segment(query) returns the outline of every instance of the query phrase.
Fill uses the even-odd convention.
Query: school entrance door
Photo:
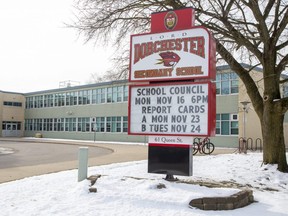
[[[2,137],[21,137],[22,134],[20,133],[22,132],[21,129],[21,122],[13,122],[3,121],[2,126]]]

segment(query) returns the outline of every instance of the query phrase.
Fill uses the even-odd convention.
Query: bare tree
[[[199,24],[208,28],[213,34],[216,40],[217,52],[223,59],[238,75],[243,82],[246,88],[254,108],[260,120],[261,124],[264,145],[263,162],[271,164],[278,164],[278,169],[283,172],[288,172],[283,129],[284,116],[288,109],[288,98],[281,98],[280,89],[280,85],[288,80],[281,80],[281,75],[288,63],[288,30],[287,26],[288,20],[288,9],[287,0],[130,0],[126,1],[116,0],[78,0],[76,7],[78,12],[76,22],[71,26],[78,29],[80,34],[82,34],[86,37],[87,41],[92,40],[106,42],[112,38],[115,46],[117,45],[120,50],[126,50],[126,54],[121,55],[117,57],[118,62],[125,66],[118,72],[116,77],[118,78],[127,76],[127,65],[128,61],[127,48],[127,42],[129,35],[137,33],[149,32],[150,26],[150,14],[154,12],[187,7],[194,7],[196,11],[196,19]],[[249,72],[256,66],[261,66],[263,69],[264,92],[262,96],[256,84],[253,80]],[[248,63],[252,68],[244,68],[240,63]]]

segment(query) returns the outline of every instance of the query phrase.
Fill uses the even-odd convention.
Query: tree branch
[[[231,54],[220,42],[216,40],[216,44],[217,50],[224,59],[230,66],[232,70],[236,72],[243,82],[246,88],[248,94],[251,99],[252,102],[256,112],[258,114],[259,118],[262,118],[263,110],[263,101],[258,89],[254,81],[249,74],[242,66],[242,65],[237,62]]]
[[[279,38],[284,30],[287,28],[288,20],[288,6],[286,6],[282,11],[283,13],[286,9],[285,15],[284,13],[283,18],[281,22],[280,23],[278,28],[277,29],[275,25],[275,29],[276,28],[274,32],[273,33],[272,37],[275,45],[279,39]]]
[[[281,79],[279,83],[282,84],[288,82],[288,78],[282,80]]]
[[[285,69],[286,65],[288,65],[288,53],[286,56],[282,58],[282,59],[279,63],[276,68],[276,72],[277,74],[281,74]]]

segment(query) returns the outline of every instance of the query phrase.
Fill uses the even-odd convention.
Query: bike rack
[[[252,138],[249,138],[245,139],[242,137],[240,137],[238,142],[239,144],[238,149],[239,153],[243,152],[246,153],[248,149],[249,150],[252,151],[256,151],[258,150],[258,146],[259,144],[259,149],[261,153],[262,151],[262,140],[260,138],[256,138],[255,142],[255,146],[254,143],[254,142]]]
[[[244,152],[246,155],[247,151],[247,143],[245,138],[241,137],[240,136],[238,143],[239,147],[238,145],[238,152],[240,153]]]
[[[255,143],[256,147],[256,151],[258,148],[257,147],[259,143],[259,149],[261,153],[262,151],[262,140],[259,138],[257,138],[255,142],[256,144]]]
[[[249,138],[246,140],[247,144],[246,143],[247,150],[249,150],[254,151],[253,146],[253,139],[251,138]],[[249,149],[249,145],[250,143],[250,147]]]

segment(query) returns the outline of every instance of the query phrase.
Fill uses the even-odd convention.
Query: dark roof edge
[[[14,92],[6,91],[0,90],[0,93],[10,94],[14,94],[23,95],[24,97],[25,94],[24,93]]]
[[[245,63],[241,63],[240,65],[245,68],[248,69],[253,68],[253,70],[259,72],[263,72],[263,69],[259,67],[255,67],[251,65]],[[226,70],[230,69],[230,66],[228,65],[224,65],[220,66],[218,66],[217,65],[216,70]]]

